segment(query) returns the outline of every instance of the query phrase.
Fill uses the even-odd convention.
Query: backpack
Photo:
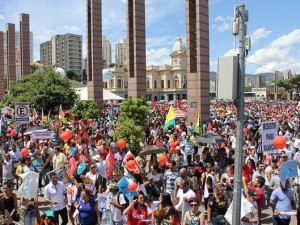
[[[96,181],[95,187],[98,192],[98,189],[101,184],[102,186],[104,191],[105,190],[106,190],[107,183],[107,179],[102,176],[98,173],[97,172]]]
[[[117,199],[119,205],[120,203],[120,196],[122,193],[126,202],[124,209],[122,211],[128,207],[130,203],[129,200],[123,192],[118,192]]]

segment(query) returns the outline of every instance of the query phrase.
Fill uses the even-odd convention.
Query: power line
[[[270,70],[274,72],[279,72],[283,74],[285,73],[277,70],[271,69],[265,66],[260,65],[249,61],[245,60],[247,63],[252,64],[258,67]]]

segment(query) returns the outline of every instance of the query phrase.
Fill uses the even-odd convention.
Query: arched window
[[[146,86],[147,89],[150,89],[150,81],[151,80],[147,79]]]
[[[154,80],[154,89],[157,89],[157,82],[158,81]]]
[[[174,78],[174,88],[180,88],[179,83],[179,77],[176,75]]]

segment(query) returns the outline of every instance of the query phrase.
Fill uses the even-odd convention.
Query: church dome
[[[182,41],[182,38],[178,36],[176,39],[175,43],[174,43],[172,48],[172,52],[177,52],[184,51],[185,49],[185,47]]]

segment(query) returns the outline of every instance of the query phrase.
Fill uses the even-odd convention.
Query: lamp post
[[[245,8],[245,5],[240,5],[235,7],[235,19],[233,23],[233,35],[238,36],[239,38],[239,66],[238,70],[239,72],[238,81],[237,118],[236,136],[237,142],[236,156],[235,160],[234,181],[233,205],[232,216],[232,225],[240,225],[241,217],[241,207],[242,173],[243,151],[243,138],[244,116],[244,106],[245,72],[245,57],[250,49],[250,39],[246,38],[248,17],[248,12]]]

